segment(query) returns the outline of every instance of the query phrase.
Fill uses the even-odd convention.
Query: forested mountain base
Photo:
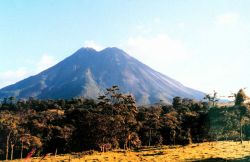
[[[129,150],[140,150],[141,147],[148,146],[157,146],[168,145],[172,147],[176,145],[180,145],[184,146],[188,144],[224,140],[232,140],[239,141],[237,145],[241,147],[240,143],[244,140],[249,140],[250,136],[249,105],[244,104],[243,101],[238,103],[234,106],[228,107],[218,107],[213,103],[202,101],[197,101],[175,97],[172,105],[167,105],[159,104],[148,107],[137,107],[134,99],[131,95],[121,94],[117,86],[112,86],[104,95],[99,97],[98,101],[82,98],[67,100],[40,100],[30,99],[25,101],[21,100],[17,101],[13,98],[6,99],[2,102],[0,110],[0,159],[23,159],[33,148],[34,156],[43,156],[49,154],[57,154],[77,152],[92,150],[104,152],[118,149]]]

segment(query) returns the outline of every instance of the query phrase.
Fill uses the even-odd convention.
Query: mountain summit
[[[89,98],[95,98],[101,94],[105,89],[117,84],[122,92],[134,94],[138,104],[148,104],[158,102],[162,100],[167,102],[171,101],[173,97],[177,96],[189,98],[201,99],[204,95],[202,92],[186,87],[180,83],[154,70],[130,56],[122,50],[117,48],[107,48],[99,52],[91,48],[81,48],[72,55],[50,68],[38,74],[1,89],[0,90],[0,98],[14,96],[18,98],[23,98],[34,97],[42,99],[51,98],[49,99],[68,98],[77,97],[81,96]]]

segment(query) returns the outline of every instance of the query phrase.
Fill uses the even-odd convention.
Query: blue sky
[[[249,87],[250,81],[250,71],[248,70],[250,58],[250,1],[246,0],[177,0],[160,0],[156,1],[150,0],[71,0],[1,0],[0,5],[0,87],[12,84],[28,76],[38,73],[68,56],[81,47],[86,46],[95,47],[98,51],[109,46],[115,46],[121,48],[136,58],[155,69],[179,81],[185,85],[206,92],[218,91],[222,95],[227,95],[244,87]]]

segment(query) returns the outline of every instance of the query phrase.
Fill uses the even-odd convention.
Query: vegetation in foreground
[[[146,146],[156,146],[167,145],[173,147],[178,144],[182,146],[209,141],[230,140],[238,141],[238,147],[241,147],[244,140],[250,140],[250,120],[249,105],[244,102],[246,97],[242,89],[235,96],[235,105],[220,107],[216,106],[217,99],[215,93],[213,96],[207,95],[204,101],[197,101],[175,97],[173,101],[172,105],[157,104],[149,107],[137,107],[134,98],[130,95],[120,93],[118,86],[114,86],[108,89],[105,95],[99,97],[97,101],[81,98],[69,100],[40,100],[30,99],[25,101],[12,98],[6,99],[0,104],[0,159],[21,159],[27,156],[27,154],[33,149],[33,156],[43,156],[49,154],[62,154],[76,152],[81,152],[90,150],[103,151],[108,151],[120,149],[127,150],[133,150],[142,148]]]
[[[58,155],[57,156],[51,155],[46,156],[42,161],[40,157],[31,159],[31,162],[58,162],[56,161],[65,162],[100,162],[113,161],[120,162],[124,161],[137,162],[179,162],[183,161],[204,162],[239,162],[243,162],[250,161],[250,142],[243,142],[240,146],[238,142],[224,142],[221,141],[217,142],[208,142],[192,144],[185,146],[176,146],[148,147],[142,148],[138,150],[129,151],[119,150],[115,150],[108,152],[103,153],[101,152],[90,151],[81,153]],[[15,160],[12,162],[18,162],[21,160]]]

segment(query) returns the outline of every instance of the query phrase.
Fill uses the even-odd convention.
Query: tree
[[[173,100],[172,104],[175,109],[180,109],[182,104],[182,98],[177,96],[178,97],[174,97]]]
[[[134,97],[132,95],[128,94],[123,94],[119,91],[119,87],[117,86],[112,86],[111,88],[107,88],[107,90],[104,95],[99,97],[98,99],[99,99],[98,109],[100,109],[102,114],[106,114],[110,115],[110,119],[111,121],[113,117],[114,118],[120,119],[116,121],[118,125],[119,120],[120,122],[120,133],[116,134],[113,135],[114,138],[121,138],[116,140],[120,141],[124,147],[125,148],[129,148],[129,143],[131,143],[131,139],[137,139],[135,138],[131,138],[131,137],[136,135],[136,131],[138,128],[138,124],[136,118],[138,112]],[[108,131],[111,132],[110,130],[113,128],[109,127],[108,126]]]
[[[246,120],[248,119],[247,116],[249,113],[248,114],[248,109],[244,103],[245,100],[249,98],[245,93],[243,89],[241,89],[236,93],[238,94],[234,94],[235,98],[235,107],[237,108],[236,112],[237,110],[239,118],[240,135],[240,139],[241,143],[243,142],[243,125],[244,125]]]
[[[162,143],[162,136],[160,132],[160,129],[163,123],[161,122],[160,118],[161,114],[163,111],[161,107],[151,107],[147,108],[141,108],[138,114],[138,120],[141,124],[141,128],[139,133],[143,144],[146,145],[150,146],[155,145],[161,145]]]
[[[17,141],[17,136],[19,135],[18,130],[19,117],[16,115],[8,111],[2,111],[0,114],[0,128],[4,133],[6,137],[5,136],[6,142],[6,150],[5,159],[8,160],[9,156],[9,151],[11,145],[11,159],[12,161],[13,157],[14,146]]]
[[[242,105],[243,106],[239,106],[237,110],[239,118],[240,135],[240,142],[243,143],[243,127],[248,121],[249,123],[249,116],[250,118],[249,110],[246,106]]]
[[[167,136],[171,138],[170,139],[173,145],[177,144],[176,143],[176,140],[177,132],[179,132],[180,128],[180,124],[181,124],[177,117],[178,115],[179,114],[175,111],[171,111],[171,112],[164,114],[164,116],[162,118],[162,126],[163,124],[162,130],[166,135]],[[164,137],[166,138],[168,137]],[[167,132],[169,133],[166,133]]]
[[[245,103],[243,102],[248,98],[249,98],[245,93],[243,89],[240,89],[235,96],[235,105],[239,106]]]
[[[213,108],[219,100],[217,94],[218,94],[215,90],[212,95],[210,94],[206,94],[204,98],[206,100],[208,100],[208,102],[212,103]]]

